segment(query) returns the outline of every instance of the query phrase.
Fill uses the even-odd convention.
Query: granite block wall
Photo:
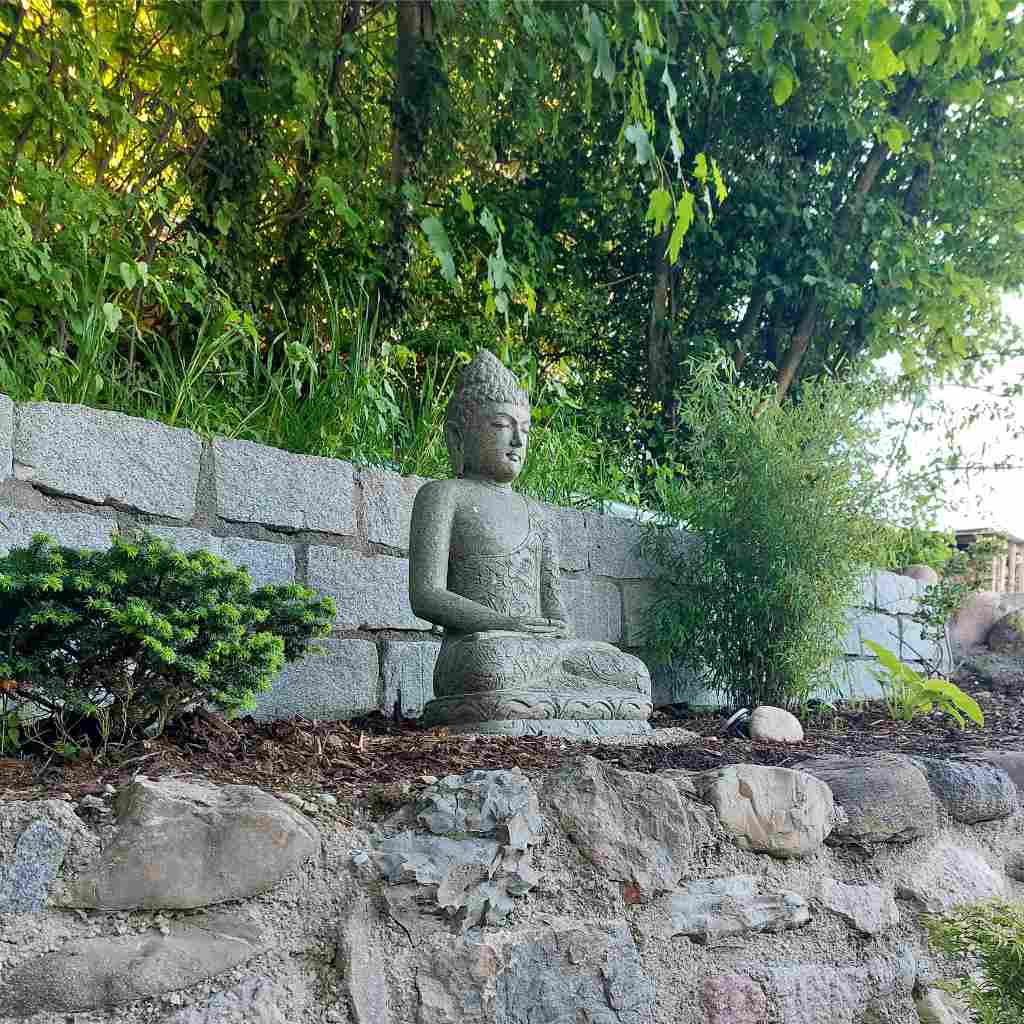
[[[87,548],[105,547],[113,531],[152,530],[184,550],[205,548],[248,568],[257,584],[295,580],[333,595],[339,611],[325,654],[289,666],[257,704],[258,717],[348,718],[375,710],[417,715],[431,695],[431,675],[439,644],[439,634],[412,613],[407,597],[409,520],[415,493],[424,481],[331,459],[290,453],[250,442],[217,438],[209,442],[187,430],[82,406],[14,402],[0,395],[0,554],[43,531],[65,544]],[[651,596],[654,568],[638,552],[643,526],[619,505],[614,515],[551,507],[561,541],[563,587],[578,635],[622,645],[643,655],[643,611]],[[850,693],[869,696],[874,685],[862,638],[877,639],[912,660],[927,656],[912,614],[920,584],[888,573],[867,580],[861,606],[852,611],[844,664]],[[657,702],[714,702],[685,673],[659,667],[655,672]]]

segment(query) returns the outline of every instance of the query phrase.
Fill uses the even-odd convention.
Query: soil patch
[[[573,755],[587,754],[630,770],[648,772],[671,768],[705,770],[740,762],[788,767],[817,754],[856,756],[888,751],[949,757],[989,749],[1024,749],[1024,698],[977,690],[973,693],[985,712],[986,726],[959,731],[950,719],[935,713],[905,723],[892,721],[883,703],[871,702],[819,710],[804,720],[805,740],[797,744],[775,744],[723,736],[724,714],[659,713],[654,720],[655,728],[682,727],[696,734],[688,743],[609,746],[541,737],[467,739],[449,736],[444,729],[424,730],[412,722],[394,723],[378,715],[345,723],[297,719],[270,723],[243,718],[228,722],[208,714],[189,715],[160,738],[88,752],[70,761],[46,749],[0,759],[0,799],[34,799],[57,796],[79,798],[143,775],[152,778],[170,774],[308,795],[329,792],[345,803],[367,797],[387,804],[444,775],[516,766],[530,773],[556,768]]]

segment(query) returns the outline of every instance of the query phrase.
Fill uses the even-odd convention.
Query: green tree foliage
[[[1021,71],[1024,26],[1011,0],[963,0],[896,5],[885,0],[814,0],[802,4],[608,0],[579,4],[491,0],[345,0],[4,0],[0,5],[0,250],[0,359],[19,344],[40,373],[66,359],[78,365],[104,335],[117,341],[121,363],[84,381],[84,400],[103,405],[113,372],[143,390],[161,345],[178,364],[190,365],[203,318],[249,317],[264,365],[278,365],[302,329],[315,360],[340,342],[329,330],[331,296],[346,295],[348,322],[360,320],[363,302],[414,355],[413,378],[433,351],[462,352],[486,343],[515,358],[526,356],[588,403],[610,402],[623,438],[649,434],[652,413],[671,428],[690,359],[724,349],[753,384],[771,380],[782,397],[803,378],[897,350],[910,377],[946,373],[996,346],[1003,330],[994,295],[1024,281]]]
[[[830,665],[846,629],[846,613],[861,578],[878,557],[882,540],[872,523],[884,497],[864,449],[869,431],[861,412],[869,397],[858,388],[829,383],[807,384],[801,403],[788,411],[773,401],[771,388],[754,388],[731,379],[713,360],[697,366],[678,410],[686,437],[677,453],[681,467],[660,477],[657,488],[666,520],[696,533],[693,544],[680,545],[676,525],[651,527],[648,546],[659,568],[658,590],[650,608],[647,633],[652,649],[666,661],[681,659],[710,687],[737,704],[799,705],[818,689],[830,689]]]
[[[207,552],[179,553],[168,543],[146,533],[132,540],[115,535],[108,551],[85,552],[59,546],[41,533],[25,548],[13,548],[0,562],[0,678],[14,681],[15,695],[59,714],[69,729],[86,720],[98,723],[103,738],[127,739],[150,727],[159,730],[192,705],[208,702],[231,713],[251,707],[253,694],[266,689],[285,663],[305,655],[314,639],[327,634],[334,615],[333,601],[297,585],[265,586],[253,591],[248,573]]]

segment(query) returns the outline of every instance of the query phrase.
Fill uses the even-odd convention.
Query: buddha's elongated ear
[[[461,429],[453,421],[447,421],[445,425],[445,439],[451,465],[454,476],[458,478],[463,477],[465,469],[464,450],[464,441]]]

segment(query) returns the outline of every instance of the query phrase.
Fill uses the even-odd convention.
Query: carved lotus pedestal
[[[638,659],[609,644],[591,641],[540,639],[503,631],[490,631],[445,639],[434,671],[434,691],[439,696],[425,707],[423,723],[448,727],[452,732],[500,735],[547,735],[584,738],[648,734],[652,729],[647,721],[652,711],[651,684],[646,666]]]

